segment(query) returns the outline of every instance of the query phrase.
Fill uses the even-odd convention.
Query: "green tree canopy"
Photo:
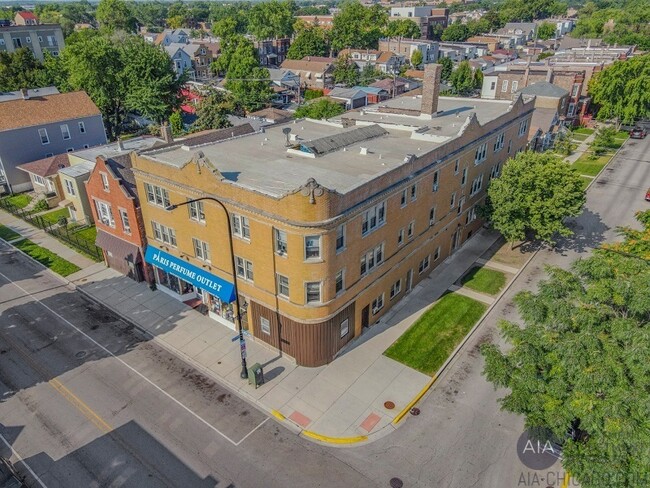
[[[295,7],[293,0],[270,0],[255,4],[251,9],[249,15],[248,32],[260,40],[292,36],[294,19],[293,14]]]
[[[51,72],[35,58],[31,50],[27,48],[21,48],[11,53],[4,51],[0,51],[0,91],[15,91],[25,88],[36,88],[51,85],[54,81]]]
[[[443,32],[441,38],[442,41],[453,42],[463,42],[467,40],[471,35],[469,29],[466,24],[459,23],[455,23],[448,26]]]
[[[423,56],[421,50],[417,50],[413,52],[413,53],[410,60],[414,68],[418,68],[422,63],[423,61]]]
[[[344,0],[340,5],[340,11],[334,18],[331,33],[331,38],[332,48],[337,51],[347,48],[353,48],[362,49],[369,48],[376,49],[378,46],[378,42],[388,21],[388,16],[381,6],[377,5],[367,8],[362,5],[358,0]]]
[[[134,2],[131,6],[134,15],[138,23],[150,29],[160,29],[165,27],[166,19],[168,15],[168,4],[158,1],[151,1],[147,2]]]
[[[135,19],[128,4],[123,0],[100,0],[99,4],[96,11],[96,18],[102,28],[110,32],[118,30],[129,32],[135,32]]]
[[[306,27],[301,30],[292,43],[287,53],[287,58],[292,59],[301,59],[307,56],[325,56],[329,50],[325,38],[325,34],[323,30],[317,27]]]
[[[557,28],[555,24],[550,22],[544,22],[539,24],[537,28],[537,38],[543,40],[547,40],[555,37],[557,32]]]
[[[465,60],[460,63],[456,70],[451,73],[450,82],[457,93],[463,95],[469,95],[475,87],[474,75],[471,67],[468,61]]]
[[[589,91],[594,103],[598,105],[598,118],[602,120],[615,119],[619,122],[631,124],[641,117],[647,117],[650,113],[650,62],[650,54],[634,57],[628,60],[620,60],[593,76],[589,83]]]
[[[501,177],[492,180],[487,191],[490,204],[490,218],[495,229],[501,232],[508,242],[513,243],[518,240],[524,240],[529,233],[536,239],[552,244],[557,235],[568,236],[573,234],[564,222],[565,218],[580,214],[585,201],[585,197],[580,177],[571,167],[558,157],[549,153],[521,152],[505,164]]]
[[[500,325],[503,336],[512,347],[505,353],[493,344],[486,344],[481,349],[485,359],[485,376],[497,387],[509,388],[510,392],[499,401],[504,410],[524,415],[526,428],[549,429],[557,439],[565,440],[561,463],[584,488],[634,488],[646,486],[650,470],[650,441],[648,419],[650,400],[650,263],[647,247],[636,255],[636,234],[626,235],[622,247],[632,253],[628,256],[597,249],[592,257],[575,262],[570,270],[547,268],[548,278],[540,284],[536,293],[522,291],[514,298],[524,325],[503,321]],[[646,238],[650,227],[650,211],[638,216],[644,225]],[[580,429],[580,435],[568,438],[567,431],[572,424]]]
[[[452,60],[447,57],[443,57],[437,62],[442,65],[441,76],[442,81],[448,81],[452,74],[454,65]]]
[[[421,37],[421,32],[419,26],[413,21],[409,19],[398,19],[389,21],[385,30],[386,37],[398,37],[418,39]]]
[[[367,62],[361,70],[359,74],[358,84],[361,86],[368,86],[373,83],[378,79],[382,77],[381,71],[377,70],[373,63]]]
[[[527,0],[506,0],[498,6],[498,11],[502,22],[531,22],[534,20],[557,16],[565,15],[567,10],[567,4],[557,0],[537,0],[533,1]]]
[[[339,115],[345,111],[343,107],[340,104],[327,99],[317,99],[317,100],[308,104],[300,106],[295,112],[294,116],[298,118],[327,119]]]
[[[192,130],[196,131],[212,129],[217,129],[231,126],[227,116],[238,111],[236,103],[231,95],[223,91],[214,90],[210,90],[206,95],[202,96],[196,111],[197,118],[192,126]]]
[[[341,83],[350,86],[358,85],[359,79],[359,70],[357,65],[348,56],[344,56],[337,59],[334,64],[333,75],[335,83]]]
[[[473,88],[478,90],[482,88],[484,77],[483,72],[479,69],[478,68],[474,71],[473,78]]]

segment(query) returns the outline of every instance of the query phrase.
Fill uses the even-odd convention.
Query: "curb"
[[[301,433],[303,436],[318,440],[319,441],[330,444],[352,444],[362,442],[368,440],[368,436],[344,437],[332,437],[319,434],[315,433],[311,431],[303,430]]]

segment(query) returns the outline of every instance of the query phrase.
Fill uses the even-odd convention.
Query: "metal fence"
[[[76,249],[85,253],[92,258],[99,262],[103,260],[103,253],[101,249],[95,245],[75,235],[79,231],[89,227],[88,225],[77,227],[70,229],[66,226],[62,226],[57,223],[51,223],[40,216],[31,214],[30,212],[16,206],[4,199],[0,199],[0,207],[27,222],[41,229]]]

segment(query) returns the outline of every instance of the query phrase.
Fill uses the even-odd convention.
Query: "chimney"
[[[165,121],[161,127],[161,135],[163,140],[167,143],[171,143],[174,141],[171,128],[166,121]]]
[[[438,103],[442,65],[430,63],[425,65],[422,90],[421,115],[434,118],[438,110]]]
[[[118,137],[117,140],[117,147],[118,151],[123,151],[124,149],[124,147],[122,141],[120,137]]]
[[[21,91],[22,98],[25,100],[27,100],[31,97],[29,97],[28,89],[27,88],[23,88],[19,91]]]

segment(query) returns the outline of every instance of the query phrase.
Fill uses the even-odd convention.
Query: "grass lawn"
[[[29,195],[25,194],[17,194],[6,197],[2,199],[16,207],[21,208],[21,209],[25,207],[30,203],[32,199]]]
[[[80,268],[74,264],[66,260],[61,258],[49,250],[37,245],[28,239],[25,239],[13,244],[13,245],[53,271],[64,277],[74,273],[80,270]]]
[[[20,234],[17,233],[11,229],[5,226],[1,225],[0,226],[0,238],[5,240],[6,241],[10,241],[14,239],[20,238]]]
[[[470,298],[454,293],[444,295],[441,300],[428,310],[394,343],[383,354],[391,358],[428,375],[434,375],[453,351],[486,310],[486,305]]]
[[[611,155],[605,155],[601,156],[594,160],[590,160],[587,154],[583,154],[577,161],[573,163],[572,167],[581,175],[596,176],[600,171],[607,163],[611,159]]]
[[[77,231],[70,231],[70,234],[75,236],[77,238],[81,239],[85,241],[90,245],[95,245],[97,235],[97,231],[95,225],[87,227]]]
[[[496,295],[503,287],[506,281],[506,277],[503,273],[499,271],[481,267],[474,267],[471,271],[464,276],[461,281],[462,285],[479,292],[485,293],[491,295]]]
[[[573,130],[574,134],[584,134],[589,135],[594,133],[596,131],[593,129],[581,127],[580,127]]]
[[[580,176],[582,182],[582,186],[583,190],[585,190],[589,184],[590,184],[593,179],[585,176]]]
[[[586,134],[578,134],[574,133],[572,136],[572,139],[578,141],[582,141],[586,140],[589,136]]]
[[[63,217],[69,218],[70,214],[67,208],[62,208],[46,213],[38,215],[46,222],[52,225],[57,224],[60,218]]]
[[[615,135],[614,137],[617,139],[621,139],[625,140],[629,138],[629,133],[626,131],[618,131]]]

